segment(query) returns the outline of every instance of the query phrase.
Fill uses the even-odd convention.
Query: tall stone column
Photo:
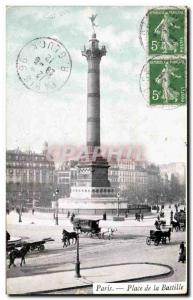
[[[108,170],[109,166],[107,160],[101,155],[100,150],[100,64],[102,56],[106,55],[106,51],[105,46],[99,47],[99,42],[96,38],[96,34],[93,32],[92,37],[89,41],[89,48],[84,47],[84,49],[81,54],[86,57],[88,65],[87,86],[87,149],[86,153],[83,153],[79,160],[78,167],[77,183],[75,184],[79,187],[90,187],[91,196],[92,198],[92,190],[95,190],[95,187],[110,187],[110,183],[108,179]]]
[[[92,37],[89,41],[89,46],[87,50],[85,46],[81,54],[87,58],[88,66],[87,89],[87,146],[91,146],[91,148],[96,146],[100,147],[100,62],[102,56],[106,55],[106,49],[104,45],[100,50],[99,46],[99,42],[96,38],[96,34],[93,32]]]

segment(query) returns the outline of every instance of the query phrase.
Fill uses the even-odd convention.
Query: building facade
[[[122,196],[128,200],[128,203],[147,203],[149,204],[155,202],[155,198],[156,200],[159,191],[159,198],[160,196],[160,191],[161,181],[159,167],[152,164],[146,162],[132,161],[124,159],[124,160],[114,162],[109,169],[109,179],[111,183],[111,186],[120,191]]]
[[[111,163],[108,171],[108,175],[111,186],[116,192],[120,192],[122,198],[126,199],[129,204],[141,204],[143,203],[148,204],[163,203],[170,202],[171,181],[169,176],[166,172],[162,172],[158,166],[149,162],[130,161],[125,159],[120,161],[114,159]],[[78,188],[77,183],[78,169],[77,164],[78,166],[78,161],[69,161],[64,164],[58,169],[56,171],[57,185],[60,191],[60,195],[63,197],[69,197],[71,192],[71,188]]]
[[[167,195],[170,188],[170,181],[167,174],[160,173],[159,167],[151,163],[146,162],[132,161],[125,159],[118,161],[115,158],[111,163],[108,171],[108,175],[111,186],[116,192],[120,192],[122,198],[127,200],[128,204],[143,204],[141,203],[149,204],[153,204],[159,202],[167,201]],[[57,185],[60,191],[60,195],[63,197],[69,197],[72,188],[74,189],[78,189],[77,183],[78,169],[78,162],[73,161],[69,161],[64,164],[56,170]]]
[[[55,166],[53,160],[47,158],[46,153],[38,154],[30,151],[26,152],[23,152],[19,150],[7,150],[6,155],[6,198],[7,202],[10,206],[15,207],[22,203],[23,206],[30,207],[35,204],[37,206],[50,206],[52,200],[54,188],[55,188],[54,175]]]
[[[72,187],[76,186],[77,178],[77,166],[78,162],[76,161],[70,161],[65,163],[61,166],[55,171],[56,180],[56,184],[60,192],[60,196],[63,197],[68,197],[70,196],[71,188]]]

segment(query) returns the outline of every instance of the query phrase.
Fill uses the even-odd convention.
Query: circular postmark
[[[70,54],[62,43],[56,39],[48,37],[39,37],[28,42],[20,51],[17,57],[16,66],[18,76],[20,80],[26,88],[33,90],[40,93],[46,93],[53,92],[57,90],[62,88],[69,78],[71,71],[72,64]]]

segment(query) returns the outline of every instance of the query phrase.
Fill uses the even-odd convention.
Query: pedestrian
[[[6,241],[7,243],[10,239],[10,235],[8,231],[6,231]]]
[[[170,215],[170,226],[172,224],[173,220],[173,210],[171,210]]]
[[[103,215],[103,220],[107,221],[106,220],[106,212],[104,212]]]
[[[71,223],[73,223],[75,216],[75,214],[73,212],[70,219]]]
[[[34,214],[34,212],[35,210],[33,206],[32,211],[33,216]]]
[[[184,245],[184,242],[181,242],[180,245],[180,249],[178,262],[180,262],[184,263],[186,260],[186,249]]]
[[[141,217],[142,222],[144,218],[143,213],[142,212]]]
[[[160,230],[160,223],[157,219],[154,224],[157,230]]]

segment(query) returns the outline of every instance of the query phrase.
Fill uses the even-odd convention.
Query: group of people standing
[[[143,213],[135,213],[135,220],[140,221],[138,222],[143,221],[144,217]]]
[[[74,215],[73,211],[71,215],[69,210],[67,213],[67,218],[70,218],[70,221],[73,222],[75,217],[75,213]]]

